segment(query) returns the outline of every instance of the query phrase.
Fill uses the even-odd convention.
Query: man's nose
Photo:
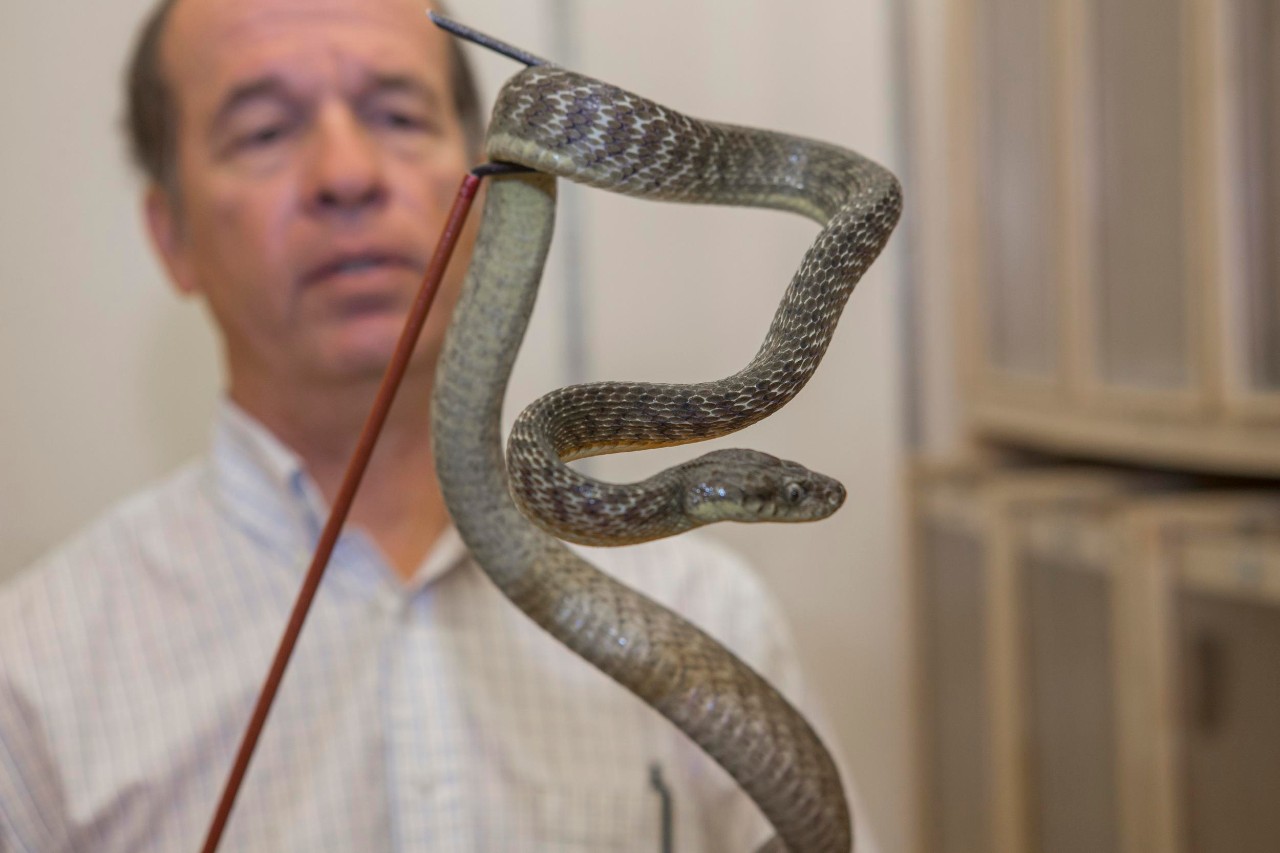
[[[319,118],[310,164],[311,174],[307,191],[309,207],[317,214],[351,214],[376,206],[384,201],[387,193],[382,154],[372,133],[351,110],[343,106],[333,105],[324,109]]]

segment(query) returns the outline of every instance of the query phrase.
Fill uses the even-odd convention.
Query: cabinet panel
[[[1112,581],[1108,533],[1101,519],[1132,493],[1165,488],[1172,480],[1079,467],[1043,469],[959,466],[921,470],[913,478],[915,581],[918,620],[924,789],[922,821],[933,833],[923,850],[1003,852],[1082,850],[1106,853],[1117,849],[1114,689],[1115,649],[1111,639]]]
[[[1188,389],[1193,380],[1193,342],[1189,333],[1191,292],[1186,249],[1187,196],[1185,127],[1187,100],[1182,5],[1164,0],[1097,0],[1092,4],[1096,61],[1097,146],[1096,179],[1096,267],[1093,272],[1092,323],[1094,328],[1098,377],[1104,384],[1133,389]]]
[[[1035,849],[1043,853],[1109,853],[1118,849],[1114,671],[1115,649],[1111,634],[1113,596],[1110,577],[1105,572],[1041,555],[1027,555],[1023,571],[1026,578],[1030,731],[1033,747],[1032,776]]]
[[[1183,686],[1185,775],[1180,796],[1185,806],[1186,853],[1272,853],[1280,836],[1280,810],[1276,806],[1276,792],[1280,790],[1280,658],[1280,606],[1184,590],[1179,597],[1178,651]]]
[[[1274,850],[1280,834],[1280,812],[1275,807],[1275,791],[1280,789],[1280,681],[1276,663],[1280,658],[1280,506],[1276,495],[1260,492],[1176,497],[1137,504],[1118,523],[1131,558],[1125,604],[1116,625],[1128,628],[1123,656],[1129,679],[1120,700],[1125,720],[1119,747],[1128,782],[1122,819],[1126,853],[1260,853]]]
[[[973,433],[995,441],[1118,461],[1247,476],[1280,477],[1280,224],[1280,7],[1269,0],[1030,0],[965,0],[958,4],[952,39],[967,71],[954,88],[954,164],[958,197],[950,228],[960,288],[966,416]]]
[[[1056,235],[1060,202],[1055,191],[1054,94],[1052,35],[1052,3],[1048,0],[983,0],[975,16],[980,47],[980,147],[981,153],[983,268],[981,274],[986,320],[985,360],[992,369],[1022,378],[1055,379],[1061,368]]]
[[[1233,66],[1236,100],[1233,112],[1235,125],[1229,166],[1240,206],[1240,247],[1243,255],[1240,271],[1243,281],[1243,306],[1247,340],[1247,368],[1249,381],[1258,391],[1280,393],[1280,106],[1280,9],[1273,0],[1234,0],[1225,61]]]
[[[925,769],[930,778],[929,849],[944,853],[988,853],[992,849],[988,806],[990,790],[987,736],[990,726],[985,690],[985,592],[982,543],[974,534],[952,527],[926,522],[922,527],[920,578],[924,629],[923,664],[927,676],[926,739],[930,747]]]

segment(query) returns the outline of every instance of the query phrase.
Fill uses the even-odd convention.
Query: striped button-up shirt
[[[676,850],[752,850],[769,832],[758,813],[724,773],[654,712],[550,638],[507,602],[468,557],[454,530],[441,537],[410,584],[400,580],[361,530],[348,528],[339,542],[232,813],[221,848],[230,851],[660,851],[660,798],[649,776],[656,763],[673,802]],[[0,851],[180,851],[198,848],[328,509],[297,457],[242,411],[222,404],[210,454],[117,508],[10,585],[0,597]],[[625,549],[590,549],[596,564],[701,624],[806,707],[788,636],[770,599],[740,560],[705,541],[684,537]]]

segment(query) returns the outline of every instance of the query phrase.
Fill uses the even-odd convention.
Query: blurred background
[[[1280,733],[1280,232],[1280,14],[1271,0],[839,0],[614,3],[579,0],[452,0],[461,21],[697,116],[791,131],[852,147],[892,168],[905,182],[907,213],[887,251],[856,291],[827,357],[810,386],[780,414],[727,441],[797,459],[843,480],[852,495],[842,512],[822,526],[714,530],[750,556],[788,613],[805,666],[857,781],[869,820],[885,853],[916,851],[1273,851],[1280,848]],[[0,149],[0,543],[0,581],[126,494],[203,450],[221,379],[215,340],[198,306],[175,296],[150,254],[119,128],[121,67],[146,0],[0,6],[0,113],[9,118]],[[690,381],[725,375],[747,362],[816,227],[776,213],[654,205],[565,186],[552,261],[509,399],[509,417],[538,395],[569,382],[603,378]],[[599,476],[631,480],[706,447],[595,460]],[[488,95],[514,70],[508,61],[472,50]]]
[[[930,851],[1257,851],[1280,850],[1280,818],[1272,793],[1280,786],[1280,338],[1280,8],[1270,0],[957,0],[912,4],[906,29],[908,198],[915,202],[905,254],[910,464],[907,518],[914,808],[911,824],[918,849]]]

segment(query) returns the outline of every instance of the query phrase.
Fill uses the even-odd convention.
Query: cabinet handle
[[[1194,729],[1204,736],[1211,736],[1221,729],[1226,716],[1228,675],[1227,652],[1221,640],[1208,632],[1200,632],[1191,643],[1191,722]]]

